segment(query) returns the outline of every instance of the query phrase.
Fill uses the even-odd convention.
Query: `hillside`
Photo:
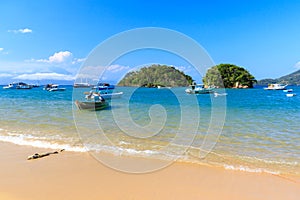
[[[297,71],[292,73],[281,77],[276,79],[263,79],[259,81],[258,82],[257,84],[261,85],[265,85],[273,83],[279,83],[293,85],[300,85],[300,70]]]
[[[171,66],[163,65],[150,65],[152,66],[144,67],[142,68],[137,71],[133,71],[126,74],[124,78],[118,83],[118,86],[136,86],[141,87],[139,86],[146,87],[166,86],[170,87],[183,86],[187,86],[191,84],[193,82],[192,77],[189,76]]]

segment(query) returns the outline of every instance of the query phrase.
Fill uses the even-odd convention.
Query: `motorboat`
[[[55,84],[47,84],[44,88],[44,90],[51,92],[58,91],[64,91],[67,89],[65,88],[60,88],[59,85]]]
[[[93,86],[88,83],[80,82],[82,83],[76,83],[72,86],[75,88],[90,88]]]
[[[285,90],[288,85],[278,84],[269,84],[268,87],[263,88],[266,90]]]
[[[27,84],[23,82],[12,82],[14,83],[10,83],[9,85],[3,87],[3,89],[32,89],[33,86]]]
[[[287,93],[286,96],[288,97],[292,97],[297,95],[294,93]]]
[[[205,94],[214,93],[214,92],[213,88],[204,88],[206,87],[202,84],[193,84],[195,85],[190,85],[190,88],[187,88],[185,91],[186,93],[191,94]]]
[[[108,84],[110,83],[98,83],[97,85],[93,87],[93,89],[100,90],[111,90],[115,89],[115,86],[113,85]]]
[[[87,95],[84,97],[88,100],[91,100],[98,96],[100,96],[104,98],[106,100],[121,98],[123,94],[123,92],[112,93],[106,92],[99,92],[101,91],[97,92],[91,91],[89,92],[87,92],[83,93]]]
[[[284,90],[282,91],[284,92],[293,92],[293,89],[286,89]]]

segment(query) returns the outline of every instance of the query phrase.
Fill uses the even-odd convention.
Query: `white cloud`
[[[0,46],[0,51],[3,51],[4,49],[5,48],[1,48]]]
[[[28,28],[23,28],[25,29],[12,30],[8,30],[8,32],[19,33],[32,33],[32,30]]]
[[[60,51],[55,53],[47,59],[37,59],[39,60],[32,59],[29,61],[33,61],[45,63],[62,63],[68,61],[70,61],[72,58],[72,53],[68,51]]]
[[[62,74],[56,73],[35,73],[33,74],[22,74],[15,77],[12,79],[27,80],[59,80],[68,80],[68,81],[76,79],[73,77],[75,76]]]
[[[293,68],[300,69],[300,61],[298,62],[293,66],[295,67]]]
[[[72,65],[81,63],[81,62],[85,61],[85,58],[73,58],[73,54],[69,51],[59,51],[61,52],[57,52],[50,56],[46,59],[33,59],[25,60],[25,62],[45,63],[52,64],[72,64]]]

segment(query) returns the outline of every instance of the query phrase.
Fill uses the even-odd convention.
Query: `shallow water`
[[[184,162],[203,163],[225,167],[226,169],[287,174],[300,174],[300,87],[292,87],[298,96],[287,98],[283,91],[266,91],[261,88],[242,90],[230,89],[226,90],[227,96],[214,97],[214,95],[186,95],[183,88],[164,89],[120,87],[115,90],[124,92],[123,98],[111,100],[109,108],[95,112],[77,110],[73,103],[72,99],[84,100],[83,92],[89,90],[81,88],[73,90],[72,86],[67,86],[67,90],[63,92],[47,92],[38,87],[31,90],[6,90],[0,89],[0,140],[19,144],[57,149],[62,148],[72,151],[85,151],[90,150],[95,152],[102,151],[119,154],[166,159],[178,159]],[[216,133],[222,128],[221,135]],[[224,125],[222,117],[225,117]]]

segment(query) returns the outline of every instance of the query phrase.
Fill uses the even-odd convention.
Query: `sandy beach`
[[[41,149],[0,142],[0,155],[1,162],[0,177],[0,200],[28,200],[43,199],[47,200],[60,199],[69,200],[94,199],[207,199],[234,199],[238,200],[279,199],[298,199],[300,195],[300,180],[294,177],[282,177],[270,174],[245,172],[226,170],[219,168],[182,163],[175,163],[168,167],[152,173],[142,174],[130,174],[116,171],[105,166],[100,163],[87,153],[63,152],[35,160],[27,160],[27,156],[31,155],[38,151],[40,153],[54,150]]]

